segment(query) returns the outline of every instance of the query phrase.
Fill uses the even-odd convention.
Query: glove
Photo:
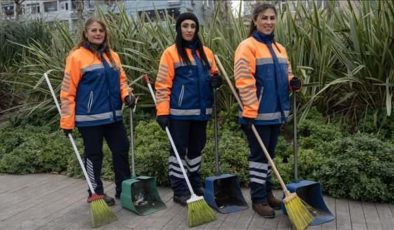
[[[130,108],[133,108],[135,105],[135,101],[136,99],[134,95],[129,95],[124,98],[125,104],[127,106]]]
[[[156,120],[162,129],[165,130],[165,128],[169,126],[169,115],[161,115],[157,116]]]
[[[72,129],[63,129],[63,131],[66,137],[68,138],[68,134],[72,134]]]
[[[251,129],[253,124],[255,123],[255,118],[243,117],[243,118],[246,122],[247,123],[246,126],[247,129]]]
[[[290,81],[290,87],[293,92],[296,91],[300,90],[302,85],[302,84],[301,80],[297,77],[294,76]]]
[[[211,87],[214,89],[216,89],[220,87],[223,83],[223,79],[220,75],[216,74],[212,76],[211,81]]]

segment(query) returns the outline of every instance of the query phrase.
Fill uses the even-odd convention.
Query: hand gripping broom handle
[[[252,126],[252,130],[261,147],[273,170],[275,175],[277,178],[280,184],[285,195],[286,196],[290,195],[290,193],[286,187],[284,182],[277,169],[274,162],[270,156],[263,142],[254,125],[253,123]],[[232,92],[238,103],[241,108],[243,107],[242,102],[239,97],[230,80],[226,72],[217,55],[215,55],[215,59],[218,66],[220,70],[224,76]]]
[[[74,151],[84,175],[87,183],[88,183],[89,189],[92,194],[95,194],[95,192],[87,174],[86,170],[84,166],[78,150],[77,148],[74,140],[71,133],[70,134],[69,132],[68,137],[72,145]],[[51,94],[53,98],[59,113],[60,116],[61,112],[60,106],[57,99],[54,91],[48,77],[48,72],[44,72],[44,77],[50,90]]]
[[[191,185],[184,168],[180,157],[170,132],[168,127],[166,127],[165,130],[172,147],[176,156],[178,163],[180,166],[181,170],[186,182],[188,187],[191,194],[191,197],[196,196],[196,195],[193,190]],[[156,105],[156,100],[153,89],[150,82],[148,75],[145,75],[144,79],[148,87],[153,100]]]

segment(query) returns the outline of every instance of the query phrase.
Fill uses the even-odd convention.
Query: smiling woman
[[[104,199],[108,205],[114,205],[115,200],[104,193],[104,188],[101,179],[101,173],[103,157],[103,139],[105,139],[112,152],[113,165],[116,188],[115,197],[120,198],[122,181],[130,178],[128,155],[129,143],[122,119],[122,103],[133,108],[134,96],[129,96],[131,91],[128,86],[127,79],[118,54],[112,50],[109,44],[107,28],[102,21],[92,18],[86,21],[81,41],[68,55],[60,94],[61,104],[61,116],[60,125],[67,137],[76,126],[82,135],[84,146],[84,165],[93,186],[94,191],[89,191],[88,203],[93,198],[92,193],[103,195]]]

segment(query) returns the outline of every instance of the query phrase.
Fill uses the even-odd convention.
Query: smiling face
[[[181,25],[181,29],[182,37],[185,41],[192,41],[195,35],[196,31],[196,23],[192,20],[188,19],[183,21],[182,21]]]
[[[274,32],[276,21],[276,14],[274,10],[269,8],[259,13],[257,16],[253,21],[255,26],[256,26],[257,31],[258,31],[264,34],[268,35]]]
[[[98,22],[94,22],[87,26],[87,27],[84,33],[86,38],[90,43],[95,45],[99,45],[103,44],[105,40],[106,34],[104,27],[99,23]]]

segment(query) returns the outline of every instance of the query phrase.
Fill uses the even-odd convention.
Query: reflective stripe
[[[88,66],[82,69],[82,74],[86,73],[86,72],[98,69],[102,69],[105,67],[101,64],[95,64]]]
[[[183,175],[184,174],[179,174],[175,172],[171,171],[169,172],[169,176],[173,176],[179,178],[184,178]]]
[[[251,161],[249,161],[249,167],[250,169],[253,168],[261,170],[266,170],[267,172],[268,168],[268,164],[264,163],[255,162]]]
[[[186,115],[199,115],[201,114],[200,109],[170,109],[170,114],[173,115],[179,116]]]
[[[176,157],[174,156],[170,156],[168,162],[171,163],[172,163],[178,166],[179,168],[179,165]],[[183,166],[186,166],[186,161],[182,160],[181,159]],[[179,170],[180,171],[181,171],[180,167]]]
[[[113,113],[111,112],[107,112],[105,113],[89,115],[76,115],[75,117],[77,122],[90,121],[102,120],[107,119],[113,118]],[[116,116],[121,116],[121,110],[117,110],[116,112]]]
[[[267,181],[255,178],[251,178],[250,181],[253,182],[260,184],[263,184],[263,186],[266,182]]]
[[[265,173],[254,171],[250,170],[249,173],[251,177],[254,176],[256,176],[262,178],[267,178],[267,174]]]
[[[197,157],[193,159],[188,159],[186,156],[186,161],[188,164],[188,165],[192,166],[198,164],[202,163],[201,162],[202,157],[200,156],[198,157]]]
[[[270,58],[260,58],[256,60],[256,65],[272,64],[273,64],[273,60],[270,56]],[[278,59],[279,63],[284,64],[282,63],[287,64],[287,59],[278,57]]]
[[[258,120],[273,120],[281,118],[281,112],[276,112],[274,113],[262,113],[258,114],[257,118],[255,119]],[[289,114],[289,111],[284,111],[284,114],[287,118]],[[242,117],[242,111],[239,112],[239,117]]]
[[[197,115],[201,115],[201,113],[200,109],[170,109],[170,113],[171,115],[180,116],[188,116]],[[207,108],[206,111],[206,115],[208,115],[212,114],[212,108]]]
[[[193,159],[188,159],[186,156],[187,168],[190,173],[191,172],[198,172],[200,168],[201,165],[201,161],[202,157],[200,156],[198,157],[197,157]]]
[[[186,66],[188,66],[187,63],[182,62],[178,62],[174,64],[175,68],[175,69],[179,67]],[[195,62],[193,61],[195,60],[191,61],[191,65],[196,66]]]
[[[97,186],[96,181],[94,175],[93,165],[90,159],[87,158],[86,161],[86,170],[90,181],[94,190],[95,188],[96,190]]]

